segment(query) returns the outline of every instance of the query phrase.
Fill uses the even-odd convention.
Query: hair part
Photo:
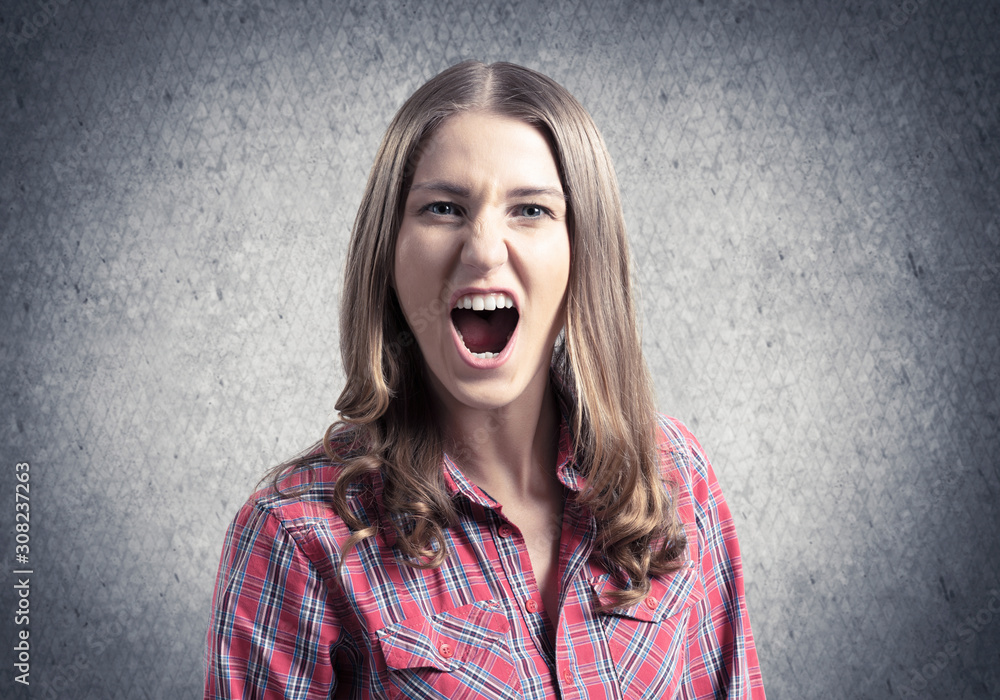
[[[340,343],[346,383],[336,405],[341,419],[329,427],[322,442],[327,458],[343,466],[332,496],[332,507],[353,531],[340,557],[389,523],[362,524],[348,508],[348,487],[368,477],[381,476],[381,505],[397,536],[396,544],[415,567],[438,567],[446,558],[444,528],[456,518],[442,475],[443,435],[431,416],[425,365],[392,286],[396,240],[414,171],[435,130],[450,116],[475,109],[518,119],[538,128],[550,142],[568,205],[567,225],[571,249],[565,328],[553,355],[553,370],[566,390],[576,466],[588,479],[579,499],[597,519],[597,549],[623,584],[608,607],[628,606],[647,595],[650,577],[679,569],[686,539],[669,488],[661,479],[651,381],[642,353],[631,284],[628,244],[617,180],[607,147],[589,114],[567,90],[544,75],[514,64],[465,61],[449,68],[420,87],[399,110],[388,127],[375,159],[351,234],[340,313]],[[299,460],[278,467],[269,474],[274,487]],[[428,313],[448,313],[443,306]]]

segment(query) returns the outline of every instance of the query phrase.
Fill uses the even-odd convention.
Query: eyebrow
[[[567,197],[561,190],[548,187],[523,187],[516,188],[508,192],[508,196],[515,198],[528,197],[547,196],[565,201]]]
[[[469,189],[456,184],[445,181],[430,181],[412,186],[410,191],[434,191],[468,199],[472,195]],[[546,196],[565,201],[569,198],[559,189],[548,187],[518,187],[507,192],[507,197],[516,198]]]

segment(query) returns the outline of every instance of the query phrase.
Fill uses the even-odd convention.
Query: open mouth
[[[451,313],[451,320],[466,348],[473,356],[484,359],[496,358],[505,348],[518,323],[519,314],[511,297],[500,293],[468,294],[457,299]]]

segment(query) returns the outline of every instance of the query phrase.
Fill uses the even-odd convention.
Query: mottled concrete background
[[[379,137],[405,96],[439,70],[466,57],[522,62],[562,81],[592,111],[618,164],[643,297],[644,338],[662,409],[690,423],[712,457],[737,519],[744,553],[751,612],[770,698],[1000,698],[1000,441],[998,437],[1000,349],[1000,4],[994,2],[706,0],[700,4],[483,2],[208,0],[196,3],[31,0],[2,3],[0,14],[0,351],[2,396],[0,430],[0,697],[192,699],[200,692],[204,635],[224,528],[265,469],[315,440],[330,420],[341,381],[335,323],[346,238]],[[14,683],[14,464],[30,462],[30,693]]]

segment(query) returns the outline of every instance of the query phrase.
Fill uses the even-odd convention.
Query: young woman
[[[276,470],[271,483],[240,509],[225,541],[209,632],[206,698],[667,698],[764,697],[744,596],[740,555],[731,517],[702,448],[682,425],[655,412],[636,325],[625,230],[616,180],[605,145],[589,115],[565,89],[543,75],[512,64],[465,62],[438,75],[413,94],[392,120],[376,158],[352,234],[341,311],[341,350],[348,380],[337,404],[341,419],[307,455]]]

